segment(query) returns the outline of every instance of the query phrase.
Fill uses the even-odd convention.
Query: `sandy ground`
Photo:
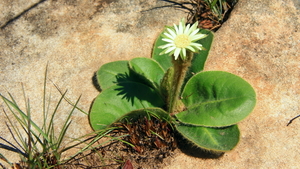
[[[102,65],[111,61],[130,59],[136,57],[150,57],[153,43],[165,24],[171,25],[187,15],[184,11],[168,7],[160,8],[154,8],[166,5],[165,2],[152,0],[148,1],[139,0],[135,1],[101,0],[87,1],[66,0],[58,1],[51,0],[41,1],[38,5],[32,6],[38,1],[16,1],[2,0],[0,4],[0,65],[0,93],[6,96],[7,91],[11,92],[16,98],[17,102],[24,103],[20,83],[22,82],[32,105],[33,119],[40,122],[40,116],[42,101],[43,80],[46,64],[49,63],[49,78],[64,90],[68,89],[68,97],[74,101],[82,94],[80,107],[88,113],[91,102],[99,93],[93,85],[92,80],[95,71]],[[251,115],[239,124],[241,135],[240,142],[236,148],[218,159],[206,159],[188,155],[180,152],[175,154],[167,168],[255,168],[299,168],[299,142],[300,136],[299,132],[300,122],[298,118],[290,126],[286,126],[289,120],[299,114],[300,90],[300,61],[299,57],[300,37],[299,0],[272,0],[268,1],[250,0],[240,0],[229,19],[215,35],[213,46],[206,65],[206,70],[224,70],[238,75],[246,79],[255,89],[257,93],[257,106]],[[87,117],[79,112],[75,112],[72,127],[68,133],[75,137],[91,131]],[[50,82],[48,86],[54,100],[61,96]],[[0,125],[0,135],[5,138],[11,138],[4,125]],[[57,120],[57,126],[62,123],[62,119],[66,116],[63,112],[67,111],[69,107],[62,107],[59,111],[63,113]],[[16,156],[0,149],[0,153],[11,159]],[[2,113],[0,123],[5,125],[5,120]],[[6,106],[0,101],[1,110]],[[19,15],[21,15],[9,23],[11,19]],[[29,8],[27,12],[21,12]]]

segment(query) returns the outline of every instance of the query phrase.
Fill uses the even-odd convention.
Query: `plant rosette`
[[[97,80],[101,88],[101,93],[97,96],[92,105],[89,116],[90,123],[93,129],[97,131],[109,127],[114,123],[129,118],[133,119],[142,115],[151,115],[166,120],[171,123],[174,127],[182,136],[201,148],[214,151],[225,152],[233,149],[239,141],[240,133],[237,124],[251,113],[255,106],[256,102],[256,95],[254,90],[250,84],[240,77],[230,73],[222,71],[203,71],[204,65],[209,53],[214,35],[210,31],[197,28],[197,22],[192,25],[186,23],[182,19],[179,25],[167,26],[159,36],[154,45],[152,58],[135,58],[128,61],[118,61],[112,62],[102,65],[96,74]]]

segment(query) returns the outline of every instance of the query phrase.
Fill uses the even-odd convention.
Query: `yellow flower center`
[[[185,35],[186,34],[182,34],[177,36],[176,37],[174,40],[174,45],[175,43],[176,47],[180,48],[184,48],[188,46],[189,44],[190,46],[191,41],[189,40],[189,36]]]

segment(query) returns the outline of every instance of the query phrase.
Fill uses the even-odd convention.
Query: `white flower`
[[[204,34],[198,33],[200,29],[197,28],[198,22],[194,23],[190,28],[190,24],[189,23],[186,27],[184,19],[182,19],[178,26],[174,24],[174,27],[168,28],[166,30],[163,34],[163,41],[167,42],[167,44],[157,47],[165,50],[160,53],[160,55],[165,54],[169,54],[170,55],[174,54],[175,59],[176,61],[179,55],[180,55],[183,61],[186,57],[186,50],[191,50],[189,51],[195,52],[199,50],[203,50],[204,49],[201,44],[195,42],[206,37],[208,35]]]

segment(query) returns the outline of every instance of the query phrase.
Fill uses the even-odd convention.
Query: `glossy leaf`
[[[162,41],[162,35],[165,30],[162,32],[161,32],[156,41],[153,47],[152,56],[152,58],[158,62],[164,69],[166,72],[168,68],[172,66],[172,63],[171,56],[170,56],[167,54],[159,55],[164,49],[157,48],[160,46],[166,44],[166,42],[164,41]],[[167,25],[165,29],[168,28]]]
[[[201,44],[202,44],[205,49],[206,50],[202,50],[197,53],[194,54],[194,57],[192,61],[192,64],[188,72],[187,71],[186,79],[188,79],[194,75],[195,74],[201,72],[199,71],[203,71],[206,60],[209,54],[210,49],[213,41],[214,34],[210,31],[203,29],[200,32],[203,34],[207,34],[208,36],[203,39],[201,39],[197,42]]]
[[[122,83],[118,83],[117,85],[114,85],[100,93],[94,101],[89,115],[90,123],[93,129],[96,130],[104,129],[112,124],[128,113],[134,110],[147,108],[152,107],[163,107],[164,103],[158,92],[148,86],[138,82],[130,81],[130,79],[125,76],[122,80]]]
[[[197,126],[189,126],[181,124],[175,124],[176,128],[178,131],[180,133],[187,139],[199,147],[207,150],[222,151],[229,151],[233,149],[237,144],[239,141],[240,133],[237,125],[230,126],[222,128],[212,128]]]
[[[192,77],[187,83],[183,90],[182,95],[182,102],[186,105],[186,110],[175,115],[179,121],[183,123],[195,125],[199,126],[218,127],[229,126],[235,124],[243,119],[251,113],[254,108],[256,101],[256,96],[255,92],[249,83],[237,76],[227,72],[217,71],[208,71],[199,73]]]
[[[159,85],[165,73],[163,69],[158,62],[152,59],[148,58],[135,58],[129,61],[129,65],[130,69],[138,74],[140,79],[143,81],[147,81],[151,87],[153,87],[157,89],[159,89]]]
[[[121,73],[122,74],[129,74],[128,65],[128,61],[114,61],[116,62],[112,62],[102,65],[98,71],[97,72],[97,80],[102,90],[103,90],[115,84],[117,81],[116,77]]]

